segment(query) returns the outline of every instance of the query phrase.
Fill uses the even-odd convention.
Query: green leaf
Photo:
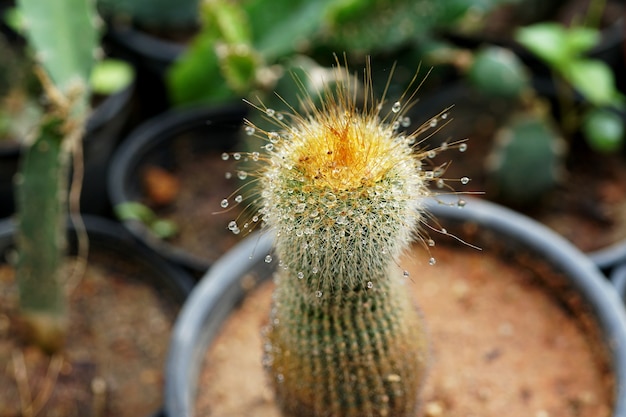
[[[586,59],[579,59],[571,62],[564,75],[569,82],[589,101],[595,105],[601,106],[611,104],[615,99],[618,93],[615,86],[615,82],[613,74],[610,68],[602,61]]]
[[[588,51],[595,45],[597,44],[600,38],[600,35],[596,29],[584,27],[574,27],[567,30],[567,34],[566,38],[568,54],[571,56],[579,56]]]
[[[568,61],[567,34],[563,26],[556,23],[548,23],[540,23],[520,28],[515,33],[515,40],[547,63],[554,66],[559,67]]]
[[[128,63],[124,61],[115,59],[106,59],[96,63],[91,74],[90,83],[94,92],[103,95],[110,95],[122,90],[128,86],[133,82],[135,74],[132,66]]]
[[[150,224],[156,220],[156,215],[150,208],[145,205],[138,202],[126,202],[118,204],[114,207],[115,215],[121,220],[137,220],[145,224]]]
[[[614,112],[606,109],[593,109],[585,115],[582,126],[583,133],[590,147],[595,151],[604,153],[613,152],[619,149],[623,145],[625,130],[624,119]]]

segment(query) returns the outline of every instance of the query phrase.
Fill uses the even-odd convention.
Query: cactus
[[[445,113],[434,117],[424,126],[411,133],[401,131],[411,122],[404,114],[414,96],[406,94],[385,111],[382,102],[374,102],[371,78],[366,77],[363,90],[344,66],[338,64],[334,83],[319,92],[322,102],[317,108],[309,95],[300,102],[308,114],[283,114],[271,108],[258,106],[276,126],[276,131],[264,131],[249,122],[246,131],[266,138],[265,153],[235,154],[236,159],[250,159],[265,162],[258,172],[260,207],[250,222],[232,221],[229,226],[237,234],[259,222],[276,231],[275,254],[265,257],[269,263],[275,255],[279,260],[270,324],[266,329],[264,361],[284,416],[342,416],[414,416],[419,404],[419,392],[427,373],[429,352],[427,336],[422,318],[404,286],[407,274],[398,269],[398,258],[418,234],[419,224],[427,220],[421,201],[432,193],[427,186],[433,178],[443,187],[442,167],[430,167],[427,162],[439,150],[421,151],[415,149],[417,136],[447,117]]]
[[[512,204],[525,205],[534,203],[557,184],[565,170],[566,142],[550,124],[550,120],[540,114],[536,114],[531,111],[527,111],[513,116],[511,121],[496,134],[495,144],[487,160],[487,168],[490,173],[496,193],[503,199]]]
[[[97,0],[98,8],[102,15],[108,18],[126,18],[132,20],[138,24],[147,27],[165,29],[170,28],[187,28],[196,26],[198,22],[198,7],[201,0]]]
[[[51,2],[42,2],[38,0],[19,0],[18,5],[23,15],[27,38],[36,58],[40,77],[47,100],[47,107],[34,138],[24,152],[16,182],[18,231],[16,241],[18,253],[17,276],[22,317],[31,338],[45,349],[56,350],[62,343],[67,324],[63,283],[60,266],[65,247],[65,223],[67,215],[68,166],[71,151],[79,149],[88,108],[88,80],[94,60],[97,41],[95,9],[89,0],[66,0]]]

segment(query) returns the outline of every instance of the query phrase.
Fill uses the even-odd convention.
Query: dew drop
[[[233,157],[236,160],[240,160],[241,158],[241,154],[239,153],[235,153],[234,152]]]
[[[244,200],[243,199],[242,195],[238,195],[234,198],[235,202],[240,203]]]
[[[401,122],[402,127],[409,127],[411,123],[411,121],[410,117],[407,116],[403,118]]]
[[[267,108],[265,112],[266,112],[266,115],[270,117],[274,117],[276,112],[275,111],[275,110],[271,108]]]
[[[230,221],[228,225],[229,230],[234,230],[238,228],[236,222],[234,221]]]
[[[440,145],[440,149],[443,151],[447,150],[449,146],[447,142],[444,142]]]
[[[393,113],[399,113],[402,107],[401,103],[398,101],[392,105],[392,109],[391,109]]]
[[[442,178],[438,179],[436,183],[437,187],[441,189],[442,188],[445,186],[445,182]]]
[[[427,243],[429,247],[434,247],[435,245],[435,241],[432,239],[428,239]]]
[[[253,152],[252,151],[251,157],[252,155],[252,160],[254,161],[258,161],[260,155],[259,152],[255,152],[257,151]]]
[[[223,154],[222,152],[221,159],[225,161],[229,159],[229,154],[225,152]]]
[[[460,180],[463,185],[465,185],[469,183],[470,179],[467,177],[462,177]]]
[[[435,150],[431,150],[427,152],[427,154],[428,158],[432,159],[436,157],[437,154]]]
[[[252,126],[246,126],[244,130],[245,130],[245,132],[248,136],[252,136],[255,133],[256,129]]]
[[[434,119],[431,119],[429,123],[430,127],[434,127],[433,128],[437,126],[438,122],[436,118],[432,118]]]
[[[459,148],[458,148],[460,152],[465,152],[467,149],[467,144],[463,143],[459,145]]]
[[[430,266],[431,265],[432,266],[436,264],[436,259],[433,257],[431,257],[428,262]]]
[[[442,113],[440,117],[442,118],[440,119],[444,119],[444,120],[448,118],[448,114],[446,113]]]
[[[457,203],[457,206],[460,208],[462,208],[466,206],[466,201],[462,199],[459,199]]]
[[[271,255],[266,255],[265,259],[264,259],[266,263],[271,263],[273,258],[272,257]]]
[[[410,276],[409,272],[405,270],[404,272],[403,270],[403,276],[404,278],[408,278]]]
[[[268,137],[270,141],[270,142],[275,143],[280,139],[280,135],[276,132],[270,132],[268,133]]]
[[[220,204],[222,208],[227,208],[229,204],[227,199],[223,199]]]
[[[248,174],[246,171],[238,171],[237,173],[237,177],[241,180],[245,180],[247,178]]]
[[[271,143],[269,143],[265,145],[265,149],[268,151],[272,151],[274,148],[273,144]]]
[[[281,113],[276,113],[275,117],[276,117],[277,120],[282,121],[284,119],[284,115]]]
[[[317,298],[321,298],[323,294],[322,291],[318,290],[315,294]]]
[[[304,277],[304,273],[301,271],[297,273],[297,278],[299,279],[303,279]]]
[[[373,283],[370,281],[367,282],[367,287],[368,289],[372,289],[373,287]]]

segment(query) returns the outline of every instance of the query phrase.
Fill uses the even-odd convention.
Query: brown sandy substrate
[[[422,416],[471,417],[606,417],[611,415],[612,401],[612,378],[603,359],[594,358],[594,344],[588,340],[588,331],[543,290],[532,282],[533,273],[526,269],[513,268],[511,262],[501,260],[485,251],[460,250],[438,247],[434,253],[437,259],[436,266],[427,266],[427,256],[420,250],[414,259],[404,259],[402,264],[411,274],[405,286],[413,293],[425,315],[431,333],[433,358],[431,372],[423,394]],[[269,314],[272,283],[266,283],[249,295],[241,307],[229,318],[214,344],[207,352],[200,377],[200,388],[196,403],[196,416],[235,417],[280,417],[261,365],[262,343],[260,332]]]
[[[73,289],[68,304],[70,325],[65,350],[50,357],[36,347],[24,345],[18,337],[17,312],[17,296],[13,268],[6,265],[0,265],[0,416],[103,417],[149,416],[162,407],[163,369],[170,332],[179,307],[175,299],[158,294],[154,286],[145,282],[145,269],[110,255],[92,253],[86,274]]]

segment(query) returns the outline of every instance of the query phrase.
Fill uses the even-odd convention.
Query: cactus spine
[[[16,184],[18,218],[17,243],[18,254],[17,277],[22,315],[31,338],[45,349],[56,350],[62,344],[67,324],[63,283],[60,273],[60,262],[65,249],[65,223],[67,216],[67,195],[68,167],[71,151],[80,146],[87,112],[89,95],[88,80],[94,60],[97,43],[96,18],[92,2],[88,0],[61,0],[52,2],[35,0],[19,0],[18,5],[23,15],[28,40],[38,62],[36,69],[42,81],[47,100],[45,113],[31,143],[24,151]]]
[[[398,257],[417,235],[419,223],[425,221],[422,200],[431,194],[426,184],[443,173],[440,168],[432,169],[423,162],[437,151],[420,152],[413,148],[418,135],[444,118],[445,114],[433,118],[427,125],[409,134],[401,133],[401,127],[410,125],[404,114],[414,96],[401,97],[386,114],[382,113],[383,104],[372,97],[372,80],[366,75],[363,103],[357,101],[357,80],[340,64],[336,69],[337,83],[321,92],[322,104],[316,107],[309,96],[301,100],[307,114],[282,115],[273,109],[261,107],[277,127],[277,131],[262,131],[251,123],[247,128],[248,133],[255,131],[268,140],[265,146],[267,160],[259,173],[261,209],[252,219],[276,230],[275,254],[279,259],[271,319],[267,328],[264,361],[284,415],[289,417],[328,416],[336,417],[395,416],[413,416],[417,410],[419,393],[428,365],[427,335],[420,315],[404,286],[406,276],[397,266]],[[234,220],[229,227],[236,233],[251,227],[249,223],[240,226]],[[252,153],[252,159],[265,160],[257,153]]]

